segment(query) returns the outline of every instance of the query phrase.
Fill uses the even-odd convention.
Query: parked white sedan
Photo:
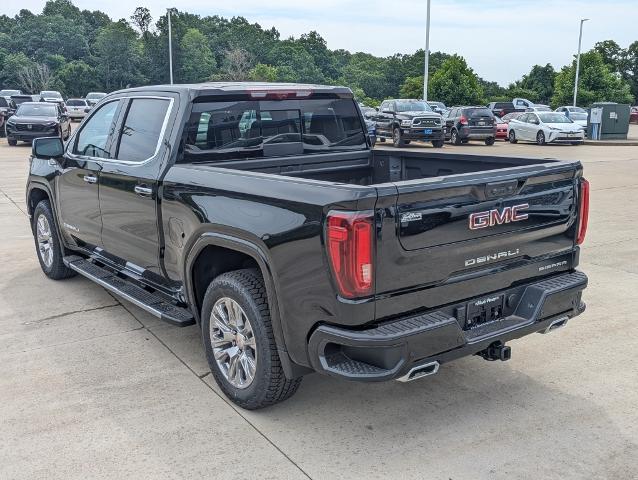
[[[516,143],[518,140],[535,142],[540,145],[548,143],[563,143],[580,144],[584,142],[584,132],[581,126],[575,123],[563,114],[554,112],[529,112],[511,120],[508,124],[508,138],[511,143]]]

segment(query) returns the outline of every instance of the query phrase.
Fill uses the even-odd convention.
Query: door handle
[[[142,185],[136,185],[134,188],[135,193],[141,196],[151,196],[152,194],[152,188]]]
[[[87,183],[93,184],[97,183],[97,177],[92,175],[84,175],[83,180]]]

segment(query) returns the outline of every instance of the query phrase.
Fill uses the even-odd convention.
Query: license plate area
[[[466,329],[474,328],[503,318],[503,314],[505,295],[496,295],[491,296],[485,297],[469,302],[466,307],[467,316],[466,325]]]
[[[432,133],[432,129],[425,129],[424,132],[425,135],[431,135]]]

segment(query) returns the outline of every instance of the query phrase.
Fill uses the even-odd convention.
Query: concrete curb
[[[603,146],[638,146],[638,140],[635,141],[631,140],[585,140],[584,145]]]

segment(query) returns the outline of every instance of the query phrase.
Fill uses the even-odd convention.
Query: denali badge
[[[422,213],[420,212],[408,212],[410,213],[405,213],[401,215],[401,223],[405,223],[413,221],[422,220]]]
[[[521,250],[517,249],[516,250],[512,250],[497,252],[483,256],[472,258],[465,260],[465,267],[473,266],[479,264],[495,261],[515,256],[519,254]]]
[[[494,209],[487,211],[469,214],[469,227],[471,230],[475,230],[524,220],[528,218],[528,214],[524,213],[521,213],[521,210],[529,209],[529,204],[522,204],[503,208],[502,210]]]

